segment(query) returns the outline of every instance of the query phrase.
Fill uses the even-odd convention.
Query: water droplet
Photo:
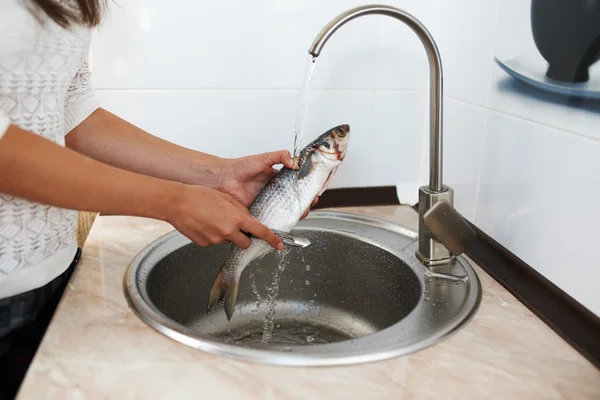
[[[424,299],[425,301],[429,301],[430,299],[430,297],[425,297]]]
[[[310,281],[308,280],[306,280],[305,283],[307,286],[310,285]]]
[[[310,265],[306,265],[305,270],[308,271],[310,270]]]
[[[310,343],[314,342],[315,339],[311,336],[307,336],[306,340],[308,340],[306,341]]]

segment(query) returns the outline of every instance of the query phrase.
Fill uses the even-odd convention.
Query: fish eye
[[[321,143],[322,146],[328,149],[330,149],[330,144],[327,142],[325,141]]]
[[[340,129],[338,129],[337,132],[339,137],[343,137],[342,138],[346,136],[346,132],[344,130]]]

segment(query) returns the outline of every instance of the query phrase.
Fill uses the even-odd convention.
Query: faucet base
[[[448,258],[441,259],[437,260],[428,259],[424,256],[417,250],[415,253],[416,258],[424,265],[428,267],[432,267],[446,265],[450,263],[455,260],[456,256],[451,256]]]
[[[425,213],[433,207],[438,202],[444,200],[453,206],[454,202],[454,190],[444,184],[441,192],[432,191],[429,186],[423,186],[419,188],[419,247],[416,252],[416,256],[424,265],[431,266],[447,264],[452,261],[455,257],[444,245],[437,241],[431,231],[425,226],[424,219]]]

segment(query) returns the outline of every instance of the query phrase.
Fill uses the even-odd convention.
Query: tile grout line
[[[158,93],[163,92],[246,92],[298,92],[300,88],[102,88],[96,87],[95,92],[141,92],[139,93],[156,92]],[[360,92],[369,93],[373,92],[392,93],[423,93],[427,92],[427,89],[383,89],[361,88],[349,88],[345,89],[329,88],[311,88],[311,92]]]
[[[537,125],[552,129],[568,135],[572,135],[580,138],[589,140],[593,142],[600,142],[600,137],[595,137],[577,132],[567,130],[563,128],[541,122],[536,120],[505,112],[500,110],[496,108],[483,106],[479,104],[474,103],[461,99],[450,96],[447,96],[447,100],[448,99],[477,108],[500,115],[528,122]]]
[[[100,93],[123,92],[156,93],[163,93],[167,92],[180,93],[194,92],[198,93],[203,92],[209,93],[224,92],[269,92],[273,93],[296,92],[300,89],[282,88],[237,88],[233,89],[205,88],[201,89],[193,88],[163,89],[111,88],[96,88],[95,92]],[[567,130],[557,126],[544,123],[536,120],[505,112],[493,107],[479,104],[450,95],[444,95],[445,100],[451,100],[490,112],[509,117],[525,121],[559,131],[566,134],[600,143],[600,139],[589,135]],[[412,94],[425,93],[427,90],[407,89],[340,89],[326,88],[324,89],[311,89],[311,92],[331,92],[388,93],[401,93]]]

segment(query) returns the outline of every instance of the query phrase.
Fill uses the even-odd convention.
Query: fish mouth
[[[340,146],[338,143],[334,143],[332,147],[331,151],[326,151],[321,148],[319,150],[324,156],[331,160],[337,161],[343,159],[345,154],[345,148],[340,148]]]

